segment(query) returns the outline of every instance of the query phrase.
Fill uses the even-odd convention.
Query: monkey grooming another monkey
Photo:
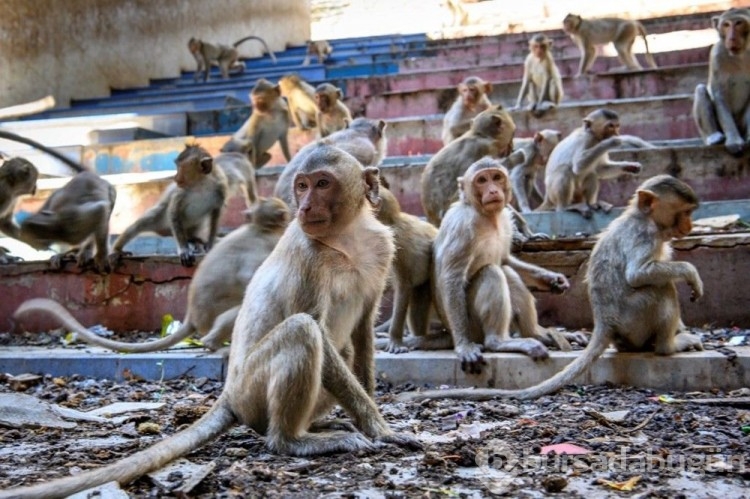
[[[97,272],[105,273],[111,270],[107,257],[109,242],[109,222],[116,199],[116,190],[111,184],[94,173],[85,171],[72,177],[70,181],[61,188],[57,190],[47,199],[38,212],[28,217],[21,223],[18,239],[37,249],[47,249],[52,243],[64,243],[78,247],[76,261],[79,268],[84,268],[92,262]],[[52,267],[58,269],[62,267],[66,254],[54,255],[50,261]]]
[[[750,145],[750,39],[750,9],[732,8],[712,19],[720,39],[712,46],[709,58],[709,68],[708,83],[696,85],[693,109],[693,116],[706,145],[715,145],[723,143],[730,154],[739,155]]]
[[[248,40],[256,40],[262,43],[266,51],[267,51],[275,64],[277,61],[275,55],[270,49],[263,38],[256,36],[248,36],[236,41],[232,46],[209,43],[197,38],[191,37],[188,43],[188,47],[191,53],[197,62],[197,66],[194,76],[194,80],[198,80],[203,72],[203,81],[207,82],[209,75],[212,62],[218,65],[220,69],[222,77],[227,80],[230,71],[244,72],[245,64],[239,61],[239,52],[236,47]]]
[[[526,109],[536,117],[540,117],[547,111],[557,106],[563,98],[563,90],[561,76],[551,52],[552,41],[545,34],[536,34],[529,41],[529,53],[524,62],[524,70],[521,87],[516,104],[516,108],[521,108],[525,100],[527,104]]]
[[[472,119],[482,112],[490,108],[492,105],[487,95],[491,92],[492,87],[491,83],[485,81],[478,77],[473,76],[465,78],[458,86],[458,95],[451,107],[444,116],[442,132],[442,138],[444,146],[461,136],[471,128]]]
[[[382,161],[387,149],[387,139],[385,135],[386,121],[363,118],[355,118],[348,128],[334,133],[321,141],[334,146],[350,154],[364,166],[378,166]],[[316,149],[316,143],[314,142],[301,148],[292,160],[284,169],[277,180],[274,190],[274,196],[279,197],[290,205],[294,202],[292,181],[300,165],[306,160],[306,156]]]
[[[701,338],[683,330],[676,286],[676,281],[684,281],[692,288],[691,301],[700,298],[703,293],[703,284],[695,267],[688,262],[671,262],[671,239],[687,236],[692,229],[691,215],[698,205],[697,196],[687,184],[669,175],[657,175],[642,183],[624,212],[601,234],[590,255],[586,278],[594,319],[594,327],[590,344],[571,364],[551,378],[535,386],[518,390],[485,389],[471,390],[459,389],[406,393],[399,398],[403,400],[419,400],[429,398],[454,398],[480,400],[495,397],[511,397],[521,399],[531,399],[557,391],[586,371],[612,342],[620,352],[654,351],[657,355],[668,355],[693,349],[702,350]]]
[[[169,348],[196,333],[201,336],[203,345],[210,350],[218,350],[230,337],[247,285],[258,268],[274,248],[284,231],[291,217],[289,207],[278,198],[263,198],[253,209],[246,212],[247,223],[223,237],[201,262],[192,278],[188,292],[187,311],[182,326],[174,333],[158,340],[142,343],[121,342],[104,338],[91,332],[83,326],[60,304],[52,300],[42,298],[26,301],[16,313],[23,314],[39,311],[50,311],[68,329],[76,332],[79,338],[90,344],[123,352],[150,352]]]
[[[148,210],[119,236],[113,246],[110,258],[115,265],[126,252],[122,251],[129,241],[142,232],[153,232],[163,236],[172,235],[176,241],[181,264],[187,268],[195,264],[195,246],[200,244],[204,252],[208,252],[216,238],[220,216],[224,205],[228,189],[226,176],[220,168],[214,168],[214,160],[204,148],[194,144],[187,145],[175,160],[177,171],[173,183],[169,185],[156,205]],[[210,227],[205,235],[206,222]]]
[[[323,138],[337,131],[345,129],[352,121],[352,117],[349,109],[342,101],[343,95],[342,91],[337,87],[329,83],[321,83],[315,89],[314,95],[318,110],[318,112],[315,119],[318,127],[319,137]]]
[[[214,162],[224,173],[227,180],[228,188],[228,193],[239,193],[244,197],[246,208],[250,208],[258,199],[257,186],[255,175],[255,170],[253,166],[246,155],[238,152],[224,152],[219,154],[214,158]]]
[[[271,159],[271,155],[267,152],[278,140],[283,154],[287,161],[291,161],[291,156],[288,143],[288,132],[290,115],[286,102],[282,99],[280,86],[272,84],[268,79],[261,78],[256,83],[250,94],[252,105],[252,111],[250,116],[237,132],[221,148],[221,152],[241,152],[248,155],[253,165],[257,169],[262,167]]]
[[[317,127],[316,117],[318,113],[314,87],[300,78],[297,74],[288,74],[279,79],[279,86],[281,91],[281,95],[286,98],[290,114],[293,122],[298,129],[306,130]]]
[[[373,399],[375,384],[374,372],[373,325],[395,250],[391,231],[375,219],[372,207],[378,204],[378,168],[363,168],[352,156],[338,149],[321,143],[297,172],[294,182],[298,213],[271,254],[258,269],[248,285],[233,332],[224,390],[207,414],[190,427],[138,453],[107,466],[43,484],[0,491],[0,499],[59,497],[114,480],[124,484],[206,444],[239,422],[264,435],[267,448],[274,452],[300,456],[374,449],[377,441],[419,448],[421,444],[412,436],[391,431]],[[312,424],[328,413],[336,402],[348,413],[361,433],[342,431],[308,432]]]
[[[513,165],[510,174],[514,197],[520,211],[524,213],[531,212],[531,199],[536,198],[540,203],[544,197],[537,186],[536,179],[537,175],[544,170],[551,153],[563,137],[560,131],[549,129],[545,129],[536,133],[532,139],[523,139],[514,141],[514,152],[512,156],[520,153],[522,157],[519,164]]]
[[[559,143],[552,152],[547,163],[545,178],[545,199],[538,211],[555,209],[559,211],[566,210],[577,211],[586,218],[591,218],[593,210],[601,209],[607,213],[613,208],[611,204],[598,200],[599,180],[615,178],[623,174],[638,174],[641,170],[641,163],[625,161],[619,162],[609,160],[608,151],[623,146],[653,148],[651,144],[637,137],[628,135],[619,135],[619,117],[614,111],[602,108],[591,112],[583,120],[583,126],[578,128]]]
[[[657,67],[654,59],[648,48],[647,33],[642,23],[638,21],[616,18],[584,19],[579,15],[567,14],[563,21],[563,29],[576,43],[581,53],[581,58],[577,75],[579,77],[588,72],[596,58],[595,45],[601,45],[612,42],[619,58],[626,68],[633,70],[643,69],[632,52],[632,47],[636,37],[640,35],[643,39],[646,50],[646,61],[652,69]]]
[[[316,56],[319,64],[323,64],[330,56],[333,51],[333,48],[327,40],[319,40],[317,41],[307,41],[307,49],[306,56],[302,63],[303,66],[308,66],[310,63],[311,56]]]

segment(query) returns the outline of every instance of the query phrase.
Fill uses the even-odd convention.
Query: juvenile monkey
[[[36,184],[38,177],[38,171],[32,163],[22,157],[14,157],[4,161],[0,167],[0,231],[4,234],[15,239],[19,239],[20,229],[14,219],[14,211],[19,197],[27,194],[34,195],[36,191]]]
[[[111,270],[107,257],[109,244],[109,222],[116,199],[116,191],[114,187],[95,173],[84,171],[72,177],[70,181],[51,195],[42,206],[38,212],[26,218],[20,225],[19,239],[36,249],[47,249],[52,243],[64,243],[78,247],[76,261],[80,268],[88,266],[92,261],[97,272],[107,272]],[[66,255],[56,255],[51,260],[52,268],[60,268]]]
[[[562,138],[562,133],[556,130],[545,129],[536,133],[532,139],[515,140],[515,149],[513,155],[520,153],[522,157],[519,164],[512,166],[510,174],[514,197],[521,212],[526,213],[531,211],[531,203],[532,199],[542,202],[543,196],[538,187],[536,181],[537,175],[544,170],[551,153]]]
[[[256,83],[250,94],[252,105],[252,111],[249,118],[221,149],[222,152],[241,152],[248,155],[255,168],[261,168],[270,160],[271,155],[267,152],[277,140],[287,161],[291,159],[288,142],[289,116],[289,110],[287,104],[281,97],[281,90],[279,85],[275,85],[262,77]]]
[[[591,112],[583,120],[583,126],[576,129],[553,150],[547,163],[545,178],[545,201],[536,210],[575,210],[588,219],[592,216],[592,209],[608,212],[613,208],[611,204],[598,200],[599,180],[614,178],[624,174],[638,174],[641,170],[641,163],[626,161],[618,162],[609,160],[608,151],[625,145],[635,147],[652,148],[652,145],[635,136],[619,135],[619,117],[615,112],[602,108]]]
[[[490,108],[492,105],[487,95],[491,92],[492,87],[491,83],[485,81],[478,77],[473,76],[465,78],[458,86],[458,96],[444,117],[442,132],[443,145],[447,145],[454,140],[461,136],[471,128],[472,119],[482,112]]]
[[[125,252],[123,250],[127,243],[142,232],[153,232],[163,236],[172,235],[176,241],[181,264],[187,268],[195,264],[195,246],[201,245],[204,252],[208,252],[215,240],[219,221],[228,190],[227,180],[221,168],[214,168],[214,161],[210,154],[199,145],[187,145],[175,160],[177,171],[173,182],[165,191],[156,205],[148,210],[119,236],[113,245],[111,259],[115,265]],[[206,222],[209,226],[208,234],[205,234]]]
[[[635,70],[642,68],[631,50],[637,36],[642,36],[646,50],[646,61],[652,69],[657,67],[654,59],[648,48],[647,39],[647,33],[641,22],[617,18],[584,19],[579,15],[567,14],[563,21],[563,29],[576,43],[581,53],[581,58],[577,75],[580,76],[588,72],[596,57],[595,45],[601,45],[612,42],[620,60],[628,69]]]
[[[323,138],[337,131],[345,129],[352,122],[352,118],[349,108],[340,100],[344,97],[342,91],[337,87],[329,83],[321,83],[315,89],[314,95],[318,110],[316,117],[317,124],[320,138]]]
[[[339,148],[351,155],[364,166],[378,166],[382,161],[387,149],[387,139],[385,135],[386,122],[382,120],[376,120],[364,118],[356,118],[351,123],[349,127],[334,133],[319,142],[323,142]],[[290,205],[294,202],[292,181],[300,165],[306,160],[306,156],[315,150],[316,146],[314,142],[303,147],[287,165],[282,172],[277,181],[274,190],[274,196],[279,197]]]
[[[586,371],[612,342],[620,352],[654,351],[657,355],[670,355],[695,348],[701,351],[702,345],[699,336],[683,331],[676,285],[676,281],[684,281],[692,288],[691,301],[700,298],[703,293],[703,284],[695,267],[691,263],[671,261],[671,239],[687,236],[692,229],[691,214],[698,205],[697,196],[686,183],[667,175],[657,175],[643,182],[632,198],[627,208],[600,236],[590,256],[586,277],[594,319],[594,327],[590,343],[580,356],[553,377],[535,386],[518,390],[481,389],[477,390],[437,390],[403,395],[402,399],[447,398],[480,399],[495,397],[511,397],[521,399],[529,399],[555,392]]]
[[[255,272],[277,244],[291,217],[289,207],[278,198],[264,198],[251,210],[246,213],[248,223],[236,229],[220,240],[201,262],[194,274],[189,287],[187,311],[182,325],[176,332],[162,339],[143,343],[131,343],[111,340],[92,333],[78,322],[61,304],[49,299],[33,299],[24,303],[20,312],[25,313],[32,310],[40,310],[52,313],[68,329],[77,333],[79,337],[88,343],[122,352],[150,352],[168,348],[196,333],[201,336],[203,345],[212,350],[218,350],[229,339],[247,286]]]
[[[378,169],[361,167],[349,154],[322,143],[299,170],[294,181],[298,212],[277,245],[249,282],[233,332],[224,391],[208,412],[195,424],[147,449],[108,466],[35,486],[0,491],[0,498],[33,498],[66,496],[83,489],[114,480],[124,484],[202,446],[239,422],[264,435],[267,448],[274,452],[301,456],[374,449],[376,440],[417,448],[421,446],[414,437],[391,430],[373,400],[375,381],[374,376],[373,323],[390,268],[394,247],[391,231],[375,219],[372,207],[378,203]],[[310,427],[337,403],[350,415],[360,432],[341,431],[309,432]]]
[[[708,85],[700,84],[696,86],[693,109],[693,115],[704,142],[709,146],[724,143],[727,151],[734,155],[740,155],[750,142],[750,41],[750,9],[732,8],[712,20],[720,38],[712,47],[709,58]]]
[[[319,64],[323,64],[333,51],[333,48],[327,40],[320,40],[316,41],[307,41],[307,50],[305,59],[303,61],[302,65],[306,66],[310,64],[310,60],[312,56],[316,56]]]
[[[266,51],[271,57],[274,63],[277,63],[275,55],[270,49],[263,38],[256,36],[248,36],[234,42],[231,46],[220,44],[209,43],[197,38],[191,37],[188,43],[188,47],[191,53],[197,62],[197,66],[194,76],[194,81],[200,79],[201,72],[203,75],[203,82],[207,81],[212,63],[218,65],[223,78],[227,80],[230,71],[240,72],[244,72],[245,68],[245,64],[239,61],[239,52],[236,47],[248,40],[256,40],[262,43]]]
[[[243,197],[247,208],[254,204],[258,199],[256,178],[253,166],[246,155],[238,152],[224,152],[219,154],[214,158],[214,162],[224,173],[227,180],[228,188],[228,192],[239,192]]]
[[[529,41],[529,53],[524,62],[524,72],[521,87],[515,107],[520,109],[524,102],[528,103],[526,109],[539,118],[547,111],[557,106],[563,98],[563,90],[561,76],[551,52],[552,41],[545,34],[536,34]]]
[[[286,98],[289,110],[292,120],[297,128],[304,130],[316,127],[316,117],[318,113],[318,107],[316,101],[315,89],[308,83],[303,80],[296,74],[288,74],[279,79],[279,86],[281,91],[281,95]]]

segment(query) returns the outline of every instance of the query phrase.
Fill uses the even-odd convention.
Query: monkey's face
[[[577,29],[583,19],[580,16],[572,14],[567,14],[563,21],[563,30],[567,33],[576,33]]]
[[[720,36],[724,41],[725,48],[731,55],[735,56],[740,54],[746,50],[748,33],[750,24],[748,20],[740,16],[722,16],[719,21],[719,30]]]
[[[320,111],[324,113],[328,111],[331,106],[329,96],[322,92],[315,92],[315,100],[318,107]]]
[[[478,209],[482,212],[488,214],[493,214],[501,212],[509,200],[510,193],[507,175],[501,170],[497,168],[488,168],[477,171],[471,179],[471,190]]]
[[[474,83],[467,84],[461,83],[459,86],[459,91],[462,97],[464,105],[469,108],[473,108],[478,102],[481,97],[481,91],[478,86]]]
[[[332,229],[336,226],[342,214],[340,212],[343,204],[340,183],[331,172],[324,170],[320,170],[307,173],[298,173],[294,180],[294,194],[298,208],[297,213],[297,218],[301,227],[305,233],[314,238],[323,237],[330,234]]]
[[[174,180],[178,187],[183,188],[187,188],[199,182],[203,177],[211,172],[213,168],[213,159],[209,156],[201,156],[199,157],[193,156],[177,161],[177,171]]]
[[[532,42],[530,45],[530,50],[534,57],[540,60],[544,59],[546,57],[547,49],[547,45],[543,43]]]
[[[619,135],[619,127],[620,125],[618,120],[610,119],[604,119],[600,117],[597,117],[592,120],[588,119],[588,118],[584,120],[584,125],[593,135],[599,141],[618,135]]]
[[[688,235],[692,230],[692,214],[697,206],[692,203],[688,203],[676,196],[662,194],[658,198],[652,205],[651,217],[656,224],[665,240],[684,237]]]

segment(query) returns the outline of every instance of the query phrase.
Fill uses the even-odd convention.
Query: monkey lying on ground
[[[529,42],[529,53],[525,60],[523,78],[516,104],[516,108],[521,108],[525,100],[527,104],[526,109],[531,112],[537,117],[541,117],[545,112],[557,106],[563,98],[563,90],[561,76],[552,56],[551,51],[552,42],[546,35],[538,34],[532,37]]]
[[[116,199],[116,190],[111,184],[92,172],[83,171],[72,177],[68,183],[50,195],[38,212],[28,217],[21,223],[18,239],[37,249],[48,249],[51,244],[64,243],[78,247],[76,261],[79,268],[87,267],[93,262],[94,267],[99,273],[109,272],[111,268],[107,259],[109,243],[109,223]],[[67,254],[54,255],[50,261],[52,267],[58,269],[62,267]]]
[[[350,154],[364,166],[378,166],[382,161],[387,149],[387,139],[385,135],[386,122],[382,120],[376,120],[364,118],[356,118],[351,123],[349,127],[330,135],[323,140],[327,144],[335,146]],[[292,181],[299,166],[306,160],[306,156],[316,149],[316,143],[311,143],[301,148],[290,163],[286,166],[277,180],[274,190],[274,196],[279,197],[290,205],[294,203]]]
[[[395,250],[391,231],[375,219],[372,207],[378,204],[378,168],[363,168],[352,156],[336,148],[321,143],[297,172],[294,182],[298,213],[271,254],[258,269],[249,284],[234,328],[224,390],[207,414],[191,426],[145,450],[107,466],[43,484],[0,491],[0,499],[59,497],[114,480],[124,484],[206,444],[239,422],[265,435],[266,446],[273,452],[302,456],[375,449],[375,442],[389,442],[418,449],[420,445],[413,436],[392,432],[373,400],[375,384],[374,371],[373,324]],[[361,433],[341,431],[308,432],[311,426],[337,403],[348,413]]]
[[[290,115],[295,126],[299,129],[305,130],[317,127],[316,118],[318,110],[315,93],[315,88],[303,80],[296,74],[288,74],[279,79],[279,85],[282,96],[286,98],[287,103]]]
[[[223,172],[227,180],[228,188],[228,195],[239,192],[243,197],[245,201],[246,208],[250,208],[258,199],[257,186],[254,167],[246,155],[238,152],[224,152],[219,154],[214,158],[214,162]]]
[[[544,197],[537,186],[536,178],[539,173],[544,171],[551,153],[562,138],[562,133],[556,130],[546,129],[536,133],[532,139],[522,139],[514,141],[514,151],[512,156],[519,154],[523,156],[512,167],[510,174],[514,197],[520,211],[526,213],[532,211],[531,206],[532,199],[541,202]]]
[[[709,146],[724,143],[727,151],[735,156],[741,154],[750,144],[750,9],[733,8],[712,19],[720,39],[712,46],[709,59],[708,85],[700,84],[696,86],[693,109],[693,115],[704,142]]]
[[[467,78],[458,85],[458,95],[451,107],[446,113],[443,120],[442,137],[444,146],[461,136],[471,128],[472,119],[482,112],[488,109],[492,106],[488,96],[492,89],[491,83],[485,81],[478,77],[472,76]]]
[[[327,40],[320,40],[316,41],[307,41],[307,49],[306,56],[302,63],[303,67],[310,64],[310,60],[312,56],[316,56],[319,64],[323,64],[333,51],[333,48]]]
[[[349,108],[340,100],[344,97],[342,91],[337,87],[329,83],[321,83],[315,89],[314,95],[318,110],[318,112],[315,119],[318,127],[319,137],[323,138],[337,131],[347,128],[352,121],[352,117]]]
[[[608,212],[613,208],[611,204],[598,200],[599,180],[614,178],[624,174],[638,174],[641,170],[641,163],[626,161],[617,162],[609,160],[608,151],[625,145],[634,147],[653,148],[651,144],[637,137],[628,135],[619,135],[619,117],[615,112],[602,108],[591,112],[583,120],[583,126],[576,129],[553,150],[547,163],[545,178],[545,200],[537,209],[538,211],[555,209],[560,212],[565,209],[578,212],[586,218],[592,217],[592,209]]]
[[[686,183],[667,175],[658,175],[643,182],[631,200],[626,210],[601,234],[590,256],[586,278],[594,319],[594,327],[591,340],[584,352],[563,370],[551,378],[535,386],[519,390],[477,389],[434,390],[401,394],[400,400],[418,400],[430,398],[454,398],[478,400],[495,397],[534,398],[557,391],[587,370],[612,342],[620,352],[653,351],[658,355],[670,355],[695,348],[701,351],[702,345],[699,337],[685,331],[680,316],[680,308],[675,282],[683,280],[692,288],[691,301],[700,298],[703,293],[703,284],[695,267],[689,262],[671,262],[671,238],[687,236],[692,229],[691,214],[698,205],[697,196]]]
[[[188,292],[187,311],[182,326],[174,333],[158,340],[142,343],[121,342],[104,338],[91,332],[77,321],[63,306],[52,300],[42,298],[30,300],[22,304],[17,313],[22,315],[34,311],[47,311],[55,315],[66,328],[77,333],[78,337],[87,343],[122,352],[149,352],[169,348],[197,332],[202,338],[203,345],[210,350],[218,350],[229,340],[247,285],[258,268],[274,248],[284,231],[291,217],[289,209],[279,198],[264,198],[254,208],[246,213],[248,223],[236,229],[220,240],[201,262],[192,278]]]
[[[245,64],[239,61],[239,54],[237,47],[244,42],[251,39],[261,42],[275,64],[277,61],[275,55],[270,49],[263,38],[256,36],[248,36],[236,41],[232,46],[221,44],[216,44],[205,42],[198,38],[191,37],[188,43],[188,47],[197,62],[197,67],[193,77],[197,81],[200,77],[202,71],[203,73],[203,82],[207,81],[212,63],[218,65],[223,78],[229,78],[229,71],[243,72],[245,68]]]
[[[188,267],[195,263],[196,246],[200,246],[203,252],[207,252],[214,243],[217,233],[219,221],[227,194],[227,179],[221,168],[214,168],[214,160],[203,147],[188,144],[175,160],[177,171],[173,182],[165,191],[157,204],[148,210],[119,236],[113,246],[110,258],[114,266],[125,253],[123,250],[127,243],[142,232],[153,232],[162,236],[173,235],[176,241],[181,264]],[[208,234],[205,235],[206,223],[208,223]]]
[[[657,67],[654,59],[648,48],[646,31],[642,23],[638,21],[615,18],[585,19],[578,15],[568,13],[563,21],[563,29],[576,43],[581,53],[581,58],[577,75],[580,76],[588,72],[596,57],[595,45],[600,45],[612,42],[616,50],[619,59],[628,69],[635,70],[642,68],[631,50],[637,36],[642,35],[646,50],[646,60],[651,68]]]
[[[288,107],[281,95],[280,85],[275,85],[262,77],[256,83],[250,94],[252,109],[251,115],[241,127],[221,148],[221,152],[240,152],[248,155],[253,165],[257,169],[263,167],[272,157],[267,151],[278,141],[283,154],[287,161],[291,161],[291,156],[288,143],[288,133],[290,116]]]

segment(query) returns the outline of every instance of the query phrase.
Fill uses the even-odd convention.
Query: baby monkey
[[[520,109],[524,102],[528,103],[526,109],[536,117],[540,117],[547,111],[557,106],[563,98],[563,90],[561,76],[552,56],[551,49],[552,42],[545,34],[536,34],[529,41],[529,54],[524,61],[524,72],[520,92],[515,106]]]

